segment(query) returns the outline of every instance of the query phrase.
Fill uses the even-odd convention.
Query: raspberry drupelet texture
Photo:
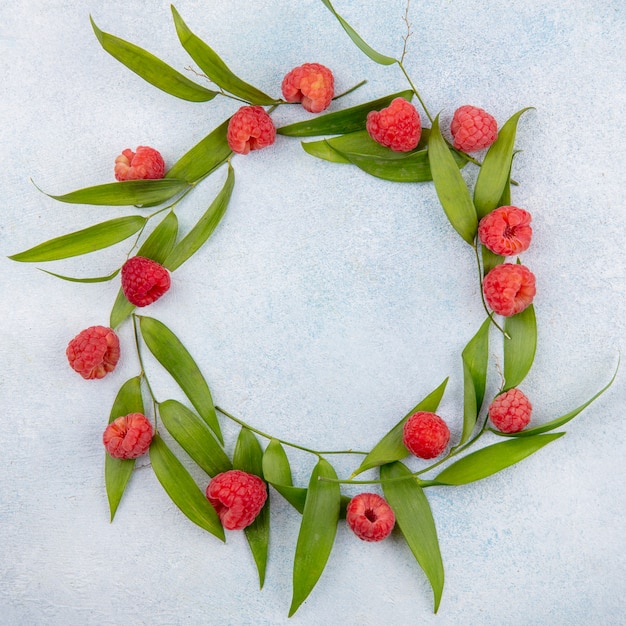
[[[124,150],[121,155],[116,158],[114,172],[116,180],[123,181],[145,179],[160,179],[164,177],[165,171],[165,163],[160,153],[156,150],[150,147],[144,146],[139,146],[135,152],[129,149]]]
[[[334,95],[334,78],[330,69],[323,65],[316,63],[305,63],[289,72],[283,79],[281,88],[283,96],[287,102],[300,102],[305,110],[314,113],[318,113],[328,108]]]
[[[513,388],[504,393],[497,396],[491,404],[488,410],[490,420],[497,429],[505,433],[515,433],[524,429],[531,420],[532,406],[526,395],[517,388]]]
[[[450,432],[448,427],[444,420],[434,413],[430,412],[419,411],[408,418],[404,426],[403,441],[408,450],[416,456],[423,459],[430,459],[439,456],[445,449],[448,444],[450,437]]]
[[[478,236],[483,245],[496,254],[504,256],[510,256],[518,254],[528,249],[532,238],[531,217],[530,213],[520,208],[513,206],[501,206],[491,212],[481,219],[478,229]]]
[[[275,142],[276,130],[271,118],[261,106],[242,106],[230,119],[227,132],[227,141],[232,151],[241,154],[247,154],[252,150],[257,150],[271,145]]]
[[[471,105],[464,105],[457,109],[454,114],[451,124],[451,131],[454,141],[453,146],[460,150],[467,152],[477,151],[488,147],[497,139],[498,133],[497,123],[494,117],[482,109]]]
[[[70,341],[66,349],[66,353],[70,366],[85,379],[101,379],[108,373],[114,370],[120,356],[120,346],[118,337],[112,329],[104,326],[92,326],[82,331]]]
[[[366,129],[373,140],[395,151],[404,152],[412,150],[417,147],[421,136],[421,124],[420,115],[413,105],[403,98],[395,98],[388,107],[378,111],[372,111],[367,114]]]
[[[154,260],[139,256],[129,258],[121,268],[121,279],[122,289],[129,302],[138,307],[143,307],[153,303],[163,295],[171,287],[169,271]]]
[[[483,283],[483,290],[486,301],[490,308],[496,313],[503,316],[511,316],[521,312],[531,304],[536,293],[536,283],[534,274],[525,266],[520,264],[505,263],[495,266],[485,277]]]
[[[395,524],[395,514],[384,498],[377,494],[371,493],[361,493],[351,499],[347,507],[346,518],[348,525],[359,539],[370,542],[376,542],[385,539],[391,532]]]
[[[132,413],[125,416],[118,417],[108,425],[103,434],[103,442],[106,449],[110,456],[120,459],[133,459],[142,455],[149,449],[153,436],[153,430],[152,426],[146,417],[140,413]]]
[[[229,530],[239,530],[251,525],[263,507],[267,498],[267,490],[265,482],[258,476],[239,470],[230,470],[214,476],[206,490],[206,496],[211,504],[215,509],[224,527]]]

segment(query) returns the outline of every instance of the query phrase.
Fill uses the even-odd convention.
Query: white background
[[[112,525],[104,491],[101,435],[119,385],[139,372],[127,323],[120,331],[124,353],[116,371],[102,381],[84,381],[69,369],[63,353],[68,341],[86,326],[106,323],[119,283],[80,285],[61,281],[5,257],[52,237],[139,209],[63,205],[38,192],[29,179],[52,194],[113,180],[113,159],[125,148],[144,144],[159,148],[169,165],[238,108],[224,97],[201,105],[178,100],[142,81],[101,49],[89,25],[89,13],[103,30],[140,45],[182,71],[191,62],[177,41],[167,1],[19,0],[0,7],[1,120],[0,333],[4,365],[0,386],[3,461],[0,466],[0,624],[286,624],[291,592],[291,570],[300,517],[278,495],[272,499],[272,536],[266,586],[261,592],[243,534],[230,532],[224,545],[183,518],[157,482],[146,459],[141,459]],[[175,273],[170,293],[146,312],[168,324],[196,357],[218,404],[272,435],[318,449],[367,449],[446,376],[452,377],[440,411],[457,438],[461,429],[461,351],[483,320],[472,253],[447,223],[431,185],[399,185],[374,179],[349,166],[326,163],[305,154],[296,139],[279,137],[272,148],[233,160],[237,180],[229,211],[205,249]],[[523,260],[537,275],[538,350],[534,368],[521,386],[534,403],[533,425],[560,416],[586,401],[612,377],[620,351],[626,355],[626,309],[624,177],[626,10],[621,0],[500,1],[440,0],[411,4],[412,34],[406,66],[429,108],[448,122],[456,106],[471,103],[488,109],[501,123],[524,106],[535,106],[519,123],[513,202],[533,213],[534,241]],[[328,566],[314,591],[289,624],[618,624],[624,621],[624,371],[609,391],[567,427],[568,435],[500,475],[465,487],[429,490],[447,574],[440,613],[432,615],[432,592],[399,535],[379,544],[363,544],[341,525]],[[277,97],[283,75],[296,65],[316,60],[333,68],[338,93],[367,77],[368,85],[333,105],[334,110],[407,88],[399,68],[374,65],[352,43],[320,1],[178,0],[176,7],[191,29],[208,42],[239,76]],[[403,0],[337,0],[336,8],[377,50],[398,57],[405,32]],[[122,263],[130,243],[45,267],[76,276],[106,275]],[[190,228],[224,183],[221,169],[194,192],[177,211],[183,228]],[[305,486],[315,457],[290,453],[296,481]],[[179,393],[155,365],[149,374],[160,400]],[[277,126],[309,116],[299,107],[283,107],[273,114]],[[333,460],[340,475],[346,477],[359,462],[355,457]],[[498,337],[494,333],[490,393],[497,388]],[[224,422],[230,452],[238,431]]]

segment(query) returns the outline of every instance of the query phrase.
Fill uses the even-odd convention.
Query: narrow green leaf
[[[154,356],[176,381],[192,404],[223,445],[223,440],[212,397],[208,386],[197,365],[185,347],[169,328],[156,319],[142,316],[140,320],[140,326],[143,339]]]
[[[523,113],[533,107],[527,107],[517,112],[503,125],[498,134],[498,138],[489,149],[484,159],[478,175],[474,191],[474,202],[479,220],[497,207],[509,182],[513,157],[516,132],[519,119]]]
[[[444,569],[435,524],[430,506],[423,490],[414,479],[409,478],[405,480],[383,483],[384,495],[394,512],[397,523],[414,556],[430,582],[434,595],[434,613],[438,610],[444,586]],[[399,462],[381,467],[381,479],[385,480],[412,475],[407,467]]]
[[[485,447],[462,458],[446,468],[440,474],[435,477],[434,481],[439,484],[452,485],[462,485],[477,481],[492,475],[524,459],[540,449],[544,446],[565,434],[564,432],[550,434],[530,436],[524,438],[512,439]]]
[[[85,254],[111,246],[126,239],[140,230],[145,224],[147,220],[141,216],[128,216],[110,220],[78,231],[49,240],[27,250],[8,257],[12,260],[22,262],[41,262],[57,260]]]
[[[483,273],[484,277],[491,269],[504,262],[505,257],[496,254],[484,246],[480,245],[481,249],[483,266]]]
[[[405,421],[417,411],[424,411],[435,412],[437,409],[442,398],[448,381],[447,377],[438,387],[420,402],[397,424],[382,438],[365,458],[357,470],[352,473],[352,477],[374,467],[402,459],[407,456],[408,452],[403,443],[403,430]]]
[[[182,156],[169,170],[166,175],[166,179],[173,178],[181,179],[190,183],[194,183],[204,178],[222,165],[233,154],[227,142],[227,132],[229,119],[227,119]]]
[[[262,463],[263,475],[266,481],[292,505],[299,513],[303,513],[306,500],[307,488],[293,487],[291,470],[288,458],[281,443],[275,439],[271,439],[263,455]]]
[[[117,269],[109,275],[100,277],[85,278],[71,277],[58,274],[41,268],[37,268],[41,271],[60,279],[71,282],[84,283],[88,284],[93,283],[107,282],[115,278],[120,271],[120,268]]]
[[[488,347],[489,330],[491,321],[488,317],[483,323],[478,331],[463,350],[462,355],[464,378],[464,418],[462,435],[458,445],[465,443],[472,434],[483,402],[486,384],[488,361],[489,356]]]
[[[511,339],[504,337],[504,370],[505,384],[504,391],[519,386],[531,368],[535,356],[537,343],[537,328],[534,307],[532,304],[519,314],[505,318],[504,330]]]
[[[221,540],[225,541],[224,531],[218,516],[215,510],[188,472],[157,433],[153,438],[150,448],[150,458],[151,464],[157,478],[174,503],[186,517]]]
[[[270,520],[270,501],[268,497],[264,507],[251,525],[245,528],[245,534],[258,570],[260,585],[261,589],[264,584],[268,555]],[[233,457],[233,464],[234,468],[259,476],[263,478],[263,451],[255,435],[248,428],[242,428],[238,437]]]
[[[372,60],[379,64],[386,65],[390,65],[397,62],[394,58],[386,56],[378,52],[369,46],[351,26],[337,13],[329,0],[322,0],[323,3],[336,18],[354,43]]]
[[[460,172],[456,162],[450,150],[441,133],[439,125],[439,116],[438,114],[433,123],[430,135],[428,152],[431,172],[439,200],[452,226],[467,243],[473,245],[478,223],[476,212],[469,190]]]
[[[126,319],[131,315],[135,308],[135,306],[128,301],[120,287],[118,292],[110,314],[109,324],[111,328],[115,329]]]
[[[327,563],[335,538],[340,510],[340,488],[338,483],[319,480],[321,477],[333,479],[337,478],[335,471],[325,459],[320,458],[311,476],[294,558],[293,577],[293,590],[292,601],[289,612],[289,618],[293,615],[311,592],[319,579]]]
[[[261,105],[267,105],[278,104],[279,102],[239,78],[230,70],[219,56],[203,41],[192,32],[185,23],[172,4],[171,8],[176,29],[181,44],[210,80],[226,91],[252,104]]]
[[[189,456],[193,459],[196,464],[212,477],[233,468],[229,458],[206,425],[194,412],[176,400],[168,400],[159,404],[159,413],[162,422],[167,430]]]
[[[163,263],[165,267],[172,271],[179,267],[200,249],[214,231],[225,213],[231,196],[235,181],[233,168],[229,163],[227,179],[223,187],[205,213],[191,230],[171,251]]]
[[[301,137],[328,135],[338,135],[366,129],[367,116],[369,112],[387,107],[396,98],[401,97],[408,101],[412,100],[413,90],[406,90],[342,110],[322,115],[300,122],[278,128],[277,133],[288,136]]]
[[[331,162],[349,164],[351,161],[332,148],[331,144],[327,141],[321,139],[320,141],[308,142],[301,142],[301,145],[305,152],[317,158]]]
[[[201,86],[192,81],[152,54],[133,44],[100,30],[90,16],[93,29],[103,49],[142,78],[166,93],[185,100],[195,102],[204,102],[212,100],[218,93]]]
[[[110,511],[110,518],[112,522],[135,465],[135,459],[116,459],[105,453],[105,483]],[[141,377],[137,376],[126,381],[119,390],[110,412],[109,423],[113,422],[116,418],[133,413],[145,413],[141,391]]]

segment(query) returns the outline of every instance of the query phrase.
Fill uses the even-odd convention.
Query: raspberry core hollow
[[[361,493],[351,499],[347,507],[346,516],[347,524],[359,539],[370,542],[376,542],[385,539],[391,532],[395,524],[395,516],[391,508],[384,498],[377,494],[371,493]]]
[[[532,236],[531,219],[530,213],[520,208],[513,206],[502,206],[489,213],[481,219],[478,228],[478,237],[483,245],[496,254],[504,256],[512,256],[521,253],[529,248]]]

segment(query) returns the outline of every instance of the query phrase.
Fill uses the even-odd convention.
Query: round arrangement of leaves
[[[151,148],[143,152],[141,165],[128,150],[119,159],[121,173],[147,165],[146,174],[50,197],[65,203],[137,207],[134,213],[52,239],[10,257],[19,262],[46,262],[87,254],[134,237],[126,259],[115,272],[105,277],[76,278],[47,272],[61,279],[87,284],[121,279],[121,287],[109,314],[109,327],[90,327],[68,345],[69,364],[85,378],[101,378],[115,367],[121,349],[114,330],[126,322],[132,325],[140,372],[122,385],[113,404],[105,432],[105,480],[112,520],[134,469],[136,456],[148,451],[152,470],[173,502],[193,522],[224,542],[226,529],[243,527],[263,586],[269,553],[270,503],[276,493],[301,513],[301,525],[293,559],[293,588],[289,615],[296,613],[321,576],[332,549],[339,521],[345,518],[358,536],[367,541],[383,539],[395,523],[432,587],[436,612],[442,598],[444,574],[435,521],[426,494],[427,488],[458,486],[486,478],[520,461],[566,434],[559,430],[611,386],[615,376],[588,401],[561,416],[527,429],[531,404],[519,388],[531,368],[537,347],[537,322],[531,293],[521,305],[501,312],[502,290],[498,285],[526,279],[528,271],[520,261],[505,263],[505,257],[488,241],[497,240],[498,219],[509,229],[528,218],[512,211],[512,174],[517,126],[526,109],[514,113],[502,127],[481,162],[449,143],[441,130],[439,116],[432,116],[404,68],[403,60],[385,56],[371,48],[336,11],[329,0],[321,0],[361,51],[378,64],[398,67],[409,82],[406,90],[276,129],[283,136],[320,139],[302,141],[306,154],[397,183],[433,183],[445,216],[464,244],[473,248],[486,318],[462,351],[463,397],[461,437],[448,447],[449,429],[436,414],[449,379],[427,394],[367,452],[314,450],[263,432],[214,404],[209,386],[190,351],[162,321],[135,312],[166,293],[172,273],[203,247],[227,210],[235,183],[230,119],[225,120],[175,162],[166,173]],[[181,44],[215,89],[208,88],[182,74],[147,51],[103,31],[92,21],[94,32],[103,49],[151,84],[171,95],[192,102],[207,102],[218,96],[234,98],[263,118],[288,101],[267,95],[232,72],[211,47],[195,35],[172,6],[173,21]],[[252,475],[258,507],[237,526],[225,521],[216,497],[199,486],[189,470],[161,435],[165,430],[207,477],[207,483],[225,475],[236,482],[243,475]],[[408,149],[393,150],[374,139],[368,124],[369,114],[390,108],[399,99],[409,104],[415,97],[430,124],[415,135],[415,143]],[[226,170],[226,181],[203,215],[186,233],[180,233],[176,209],[207,176]],[[158,400],[144,365],[143,354],[147,349],[180,387],[188,403],[172,399]],[[495,398],[485,402],[493,333],[503,342],[502,384]],[[288,448],[314,454],[317,462],[306,485],[293,485]],[[329,459],[338,453],[363,456],[349,478],[339,478]],[[225,418],[241,426],[232,458],[226,453],[220,424]],[[356,501],[341,493],[343,484],[371,486],[385,495]],[[403,461],[411,453],[434,461],[415,473]],[[530,243],[528,228],[511,249],[499,251],[513,257]],[[472,191],[459,170],[469,164],[479,168]],[[502,441],[482,447],[476,445],[487,431],[503,437]],[[378,473],[372,480],[356,478],[370,469]],[[506,276],[487,280],[493,269]],[[141,292],[147,274],[152,282]],[[331,79],[323,72],[326,89]]]

